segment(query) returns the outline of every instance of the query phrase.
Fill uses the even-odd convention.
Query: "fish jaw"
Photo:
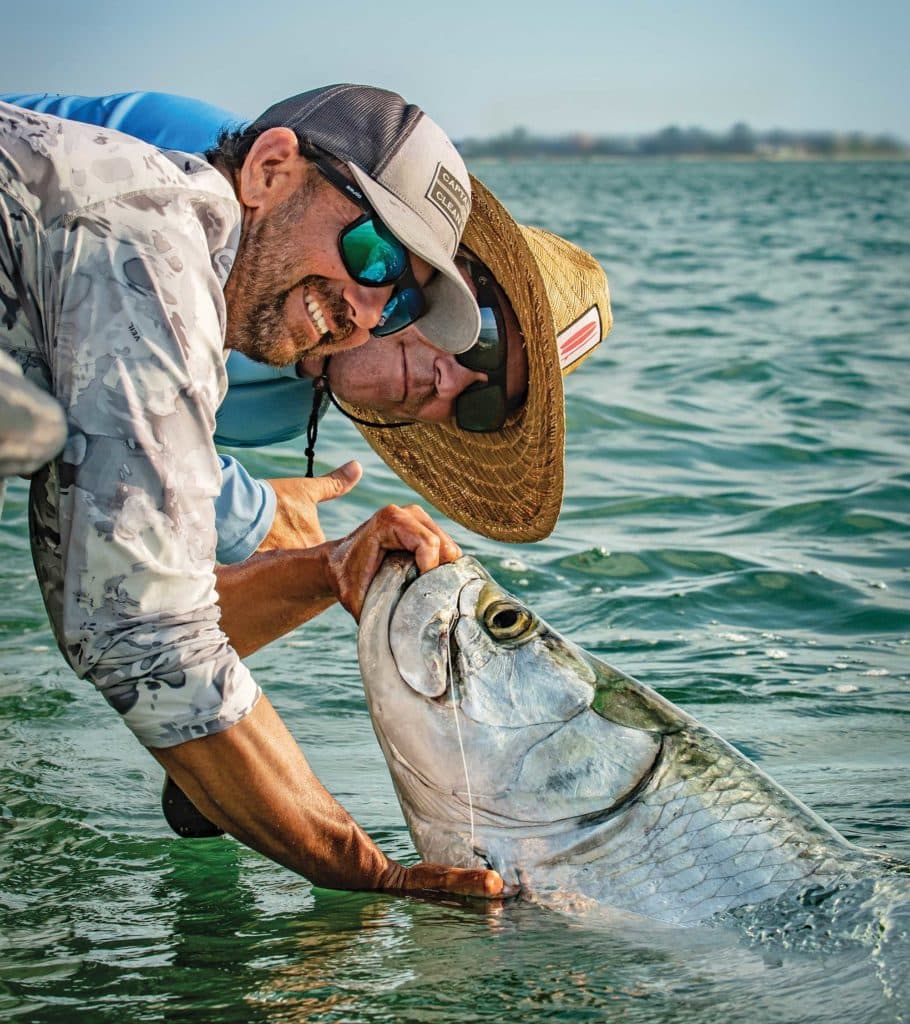
[[[454,866],[484,866],[484,861],[474,850],[470,840],[471,811],[462,770],[447,771],[459,758],[451,743],[451,711],[436,705],[428,694],[429,686],[414,689],[401,677],[391,647],[390,627],[404,592],[419,580],[413,558],[400,552],[388,555],[368,591],[361,616],[358,637],[358,655],[371,722],[390,771],[398,799],[415,845],[424,858],[450,863]],[[466,557],[434,569],[431,574],[441,610],[453,604],[447,595],[457,594],[466,581],[488,576],[478,562]],[[432,769],[439,764],[441,751],[448,778],[435,778]],[[400,729],[408,736],[407,753],[394,737]],[[414,626],[429,644],[424,623]],[[445,629],[445,618],[436,616],[438,627]],[[442,670],[441,660],[437,659],[436,670]],[[437,644],[434,653],[439,655],[441,648]]]

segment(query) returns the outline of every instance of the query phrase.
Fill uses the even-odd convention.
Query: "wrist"
[[[385,857],[386,862],[377,882],[376,889],[380,891],[391,892],[403,892],[407,890],[407,880],[408,868],[391,858]]]
[[[335,576],[333,572],[332,553],[338,541],[325,541],[312,547],[300,549],[274,551],[269,554],[282,562],[287,581],[287,594],[296,602],[305,602],[314,600],[333,602],[338,598]]]

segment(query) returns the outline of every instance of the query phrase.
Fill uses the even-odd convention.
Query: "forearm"
[[[219,733],[152,752],[204,817],[245,843],[321,886],[406,892],[447,892],[486,897],[503,894],[503,880],[493,871],[423,864],[405,867],[387,858],[321,785],[271,705],[264,697],[241,722]],[[311,617],[336,598],[358,620],[367,589],[388,550],[412,551],[421,572],[459,556],[461,550],[418,508],[401,509],[389,505],[343,539],[303,550],[268,552],[218,572],[223,628],[237,653],[246,654]]]
[[[218,567],[216,572],[222,628],[239,655],[244,658],[276,638],[289,632],[327,608],[336,600],[327,580],[326,563],[329,545],[323,544],[307,549],[270,551],[257,554],[238,564]]]
[[[319,782],[295,741],[265,696],[242,722],[221,733],[165,749],[150,751],[205,816],[247,845],[323,887],[353,889],[397,888],[395,881],[403,868],[387,858]]]

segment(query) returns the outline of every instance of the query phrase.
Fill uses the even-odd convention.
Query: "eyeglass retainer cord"
[[[307,459],[306,477],[312,478],[314,474],[314,460],[319,421],[326,397],[348,419],[360,425],[376,429],[398,428],[413,425],[413,421],[402,421],[387,423],[378,423],[359,418],[343,408],[332,392],[328,375],[328,370],[331,356],[325,356],[320,375],[313,380],[313,399],[306,431],[307,445],[305,452]]]

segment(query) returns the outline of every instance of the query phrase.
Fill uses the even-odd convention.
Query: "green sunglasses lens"
[[[402,243],[389,232],[382,223],[370,216],[346,229],[341,235],[341,246],[347,268],[352,277],[360,283],[370,285],[384,285],[397,280],[403,273],[406,267],[407,253]]]

